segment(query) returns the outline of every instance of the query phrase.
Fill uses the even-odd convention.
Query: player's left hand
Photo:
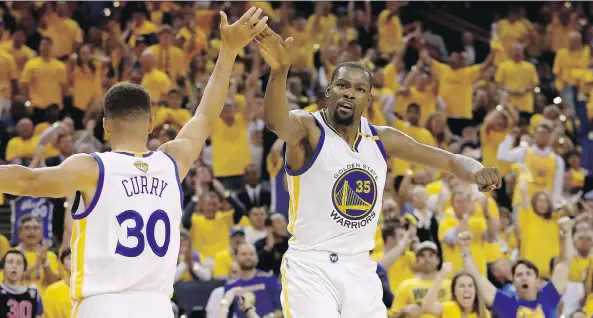
[[[478,186],[480,192],[489,192],[494,190],[500,188],[502,183],[502,180],[499,169],[495,167],[486,167],[488,168],[483,168],[475,173],[474,176],[475,181]]]
[[[232,50],[238,50],[244,47],[265,29],[267,25],[266,24],[268,17],[259,18],[263,10],[252,6],[240,19],[231,25],[229,25],[227,15],[222,11],[219,12],[221,17],[220,30],[223,45]]]

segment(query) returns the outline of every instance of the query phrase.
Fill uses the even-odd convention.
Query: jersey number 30
[[[133,227],[127,226],[127,236],[136,238],[138,243],[134,246],[125,246],[118,241],[115,253],[127,257],[136,257],[142,254],[145,248],[145,240],[154,254],[160,257],[165,256],[168,250],[170,240],[171,230],[170,220],[164,211],[159,209],[153,212],[148,219],[146,226],[146,239],[142,231],[145,225],[141,214],[133,210],[127,210],[116,216],[120,226],[127,220],[133,220],[135,224]],[[165,228],[165,239],[161,247],[157,242],[155,236],[155,228],[158,221],[163,221]]]

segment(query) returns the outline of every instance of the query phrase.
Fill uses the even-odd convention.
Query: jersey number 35
[[[148,219],[146,226],[146,238],[142,231],[145,225],[141,214],[133,210],[127,210],[116,216],[120,226],[127,220],[133,220],[135,224],[133,227],[127,226],[127,236],[136,238],[138,243],[134,246],[125,246],[118,241],[115,253],[127,257],[136,257],[142,254],[145,248],[146,242],[155,255],[162,257],[166,255],[169,245],[171,233],[171,228],[170,221],[167,215],[164,211],[160,209],[153,212]],[[165,238],[163,243],[160,247],[155,238],[155,228],[158,221],[163,221],[165,228]]]

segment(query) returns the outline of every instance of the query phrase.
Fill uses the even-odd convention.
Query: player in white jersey
[[[225,14],[221,12],[221,30],[222,43],[216,65],[195,114],[173,140],[163,145],[155,152],[147,152],[147,138],[153,127],[149,94],[140,86],[132,84],[120,84],[113,87],[106,93],[104,100],[104,126],[113,151],[101,154],[78,154],[70,157],[57,167],[36,169],[13,165],[0,166],[0,192],[18,195],[45,197],[65,197],[77,191],[87,209],[73,214],[71,290],[74,302],[72,317],[121,317],[164,318],[173,317],[172,307],[169,299],[173,291],[174,276],[179,249],[182,194],[180,183],[197,157],[223,107],[237,51],[246,45],[266,27],[267,17],[260,18],[261,10],[253,7],[234,24],[229,25]]]
[[[501,179],[498,169],[484,167],[473,159],[421,144],[393,128],[373,126],[362,114],[372,101],[372,73],[360,63],[349,62],[338,65],[327,88],[328,108],[311,114],[301,110],[289,112],[286,96],[286,80],[290,65],[289,56],[291,37],[283,41],[276,33],[266,30],[256,38],[261,56],[272,68],[264,101],[264,117],[266,124],[286,143],[285,162],[291,199],[289,230],[293,235],[283,261],[282,271],[283,289],[282,297],[284,317],[301,318],[321,317],[326,318],[385,318],[387,313],[382,301],[382,287],[376,272],[376,264],[368,257],[374,246],[374,236],[381,208],[388,158],[395,157],[453,174],[465,181],[478,184],[482,191],[491,191],[499,185]]]

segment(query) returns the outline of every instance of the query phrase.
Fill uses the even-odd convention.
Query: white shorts
[[[330,252],[316,251],[298,251],[290,248],[285,254],[282,265],[282,292],[281,296],[284,318],[387,318],[386,308],[382,301],[383,288],[376,271],[377,263],[371,260],[368,252],[354,255],[339,255]]]
[[[166,318],[174,318],[172,303],[169,298],[160,294],[137,292],[127,292],[119,294],[106,294],[93,296],[74,302],[71,318]]]

